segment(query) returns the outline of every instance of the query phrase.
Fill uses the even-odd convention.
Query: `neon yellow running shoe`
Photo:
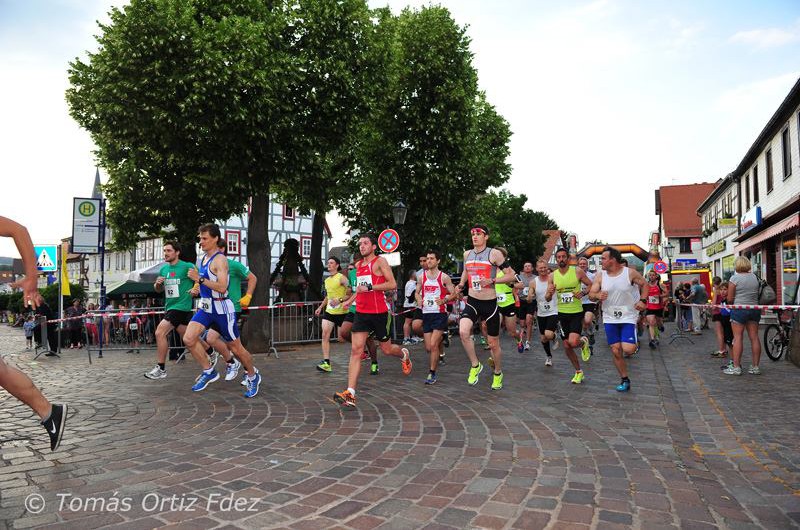
[[[571,381],[572,384],[580,384],[583,382],[584,378],[584,373],[581,371],[576,371],[575,375],[574,376]]]
[[[469,385],[473,386],[478,383],[478,378],[479,374],[483,371],[483,364],[479,362],[478,367],[471,367],[469,373],[467,381]]]
[[[581,353],[581,357],[584,362],[588,362],[591,356],[591,352],[589,342],[586,337],[581,337],[582,344]]]
[[[325,361],[321,362],[316,366],[317,370],[322,371],[320,372],[330,373],[332,370],[330,362],[323,362]]]
[[[503,388],[503,374],[501,373],[499,374],[493,374],[493,381],[491,387],[492,390],[499,390]]]

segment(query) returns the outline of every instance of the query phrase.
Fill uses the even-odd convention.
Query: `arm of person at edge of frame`
[[[203,285],[214,291],[221,293],[225,293],[228,288],[228,279],[229,269],[227,259],[219,253],[209,265],[209,269],[217,276],[218,280],[205,279]]]
[[[631,268],[630,277],[632,285],[638,285],[640,289],[640,300],[638,300],[634,306],[637,311],[642,311],[646,309],[646,302],[649,290],[647,281],[644,278],[639,272]]]
[[[588,294],[590,300],[598,302],[607,299],[608,293],[601,291],[602,283],[602,275],[598,273],[595,277]]]
[[[38,289],[37,284],[38,272],[36,266],[37,261],[31,238],[27,229],[22,225],[10,219],[0,216],[0,236],[13,238],[14,242],[23,261],[23,265],[25,270],[25,276],[17,281],[9,285],[13,288],[22,288],[23,292],[23,305],[36,309],[43,301]]]
[[[727,304],[733,304],[735,299],[736,288],[736,284],[732,282],[728,281],[728,288],[726,300]]]
[[[536,286],[535,279],[537,277],[533,277],[535,278],[531,280],[528,285],[528,292],[527,299],[528,303],[532,303],[535,297]]]
[[[248,273],[246,279],[248,283],[248,286],[246,294],[240,298],[239,303],[243,309],[247,309],[251,301],[258,281],[257,276],[248,270]]]

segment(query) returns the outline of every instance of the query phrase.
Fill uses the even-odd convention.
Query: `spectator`
[[[698,278],[693,278],[690,290],[690,300],[693,305],[691,306],[692,320],[694,324],[694,330],[691,334],[700,335],[701,333],[702,321],[701,313],[702,309],[699,305],[708,304],[709,298],[707,291],[704,285],[700,283]]]
[[[721,305],[723,306],[727,304],[727,300],[728,282],[721,282],[715,287],[714,304],[715,306],[712,310],[712,321],[715,322],[715,330],[718,349],[710,355],[717,357],[727,357],[731,346],[733,337],[730,318],[730,310],[724,307],[715,307]]]
[[[69,341],[71,349],[78,348],[79,350],[82,346],[82,339],[81,335],[82,321],[81,316],[86,312],[79,299],[74,299],[71,307],[67,308],[66,312],[67,322],[67,329],[69,333]]]
[[[417,281],[416,271],[410,271],[408,275],[408,279],[405,284],[404,293],[404,301],[403,305],[405,318],[403,328],[403,332],[404,336],[403,340],[403,344],[406,345],[412,344],[412,323],[414,318],[416,303],[415,296]]]
[[[91,314],[97,309],[94,304],[91,303],[87,305],[87,311],[84,322],[87,338],[87,344],[98,344],[99,340],[99,336],[96,318]]]
[[[27,318],[23,325],[23,327],[26,339],[26,349],[30,350],[33,346],[33,336],[35,325],[34,317],[31,313]]]
[[[685,282],[676,294],[677,298],[682,305],[680,307],[682,318],[682,328],[684,331],[693,332],[693,314],[691,306],[687,305],[691,303],[691,287],[689,282]]]
[[[751,345],[752,357],[752,363],[748,371],[751,375],[760,375],[761,371],[759,367],[761,352],[761,347],[758,336],[758,327],[761,315],[761,309],[731,309],[730,317],[733,334],[732,359],[731,364],[723,371],[727,375],[742,375],[741,360],[743,349],[743,335],[746,330]],[[734,263],[735,274],[730,278],[727,298],[728,304],[741,305],[757,305],[759,296],[759,278],[751,272],[752,268],[750,260],[743,256],[738,256]]]

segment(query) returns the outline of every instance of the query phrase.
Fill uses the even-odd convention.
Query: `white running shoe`
[[[163,370],[157,365],[150,371],[145,373],[144,376],[145,377],[153,380],[166,378],[167,375],[165,370]]]
[[[530,349],[530,345],[529,341],[526,340],[524,344],[524,351],[529,351]]]
[[[234,358],[234,363],[226,363],[226,369],[225,380],[230,381],[236,379],[240,370],[242,366],[239,360]]]
[[[552,367],[553,363],[552,362],[552,358],[550,357],[546,357],[545,366],[548,367]]]

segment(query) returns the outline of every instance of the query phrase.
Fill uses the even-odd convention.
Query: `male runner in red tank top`
[[[412,365],[408,350],[393,344],[390,339],[390,329],[391,321],[388,307],[385,300],[385,292],[396,289],[396,281],[390,266],[384,257],[374,255],[378,242],[374,235],[366,234],[359,237],[359,251],[362,259],[356,263],[356,312],[351,333],[351,354],[348,375],[348,389],[334,394],[334,400],[346,406],[355,406],[355,393],[361,365],[361,354],[371,332],[384,354],[402,358],[402,370],[405,375],[411,374]]]

